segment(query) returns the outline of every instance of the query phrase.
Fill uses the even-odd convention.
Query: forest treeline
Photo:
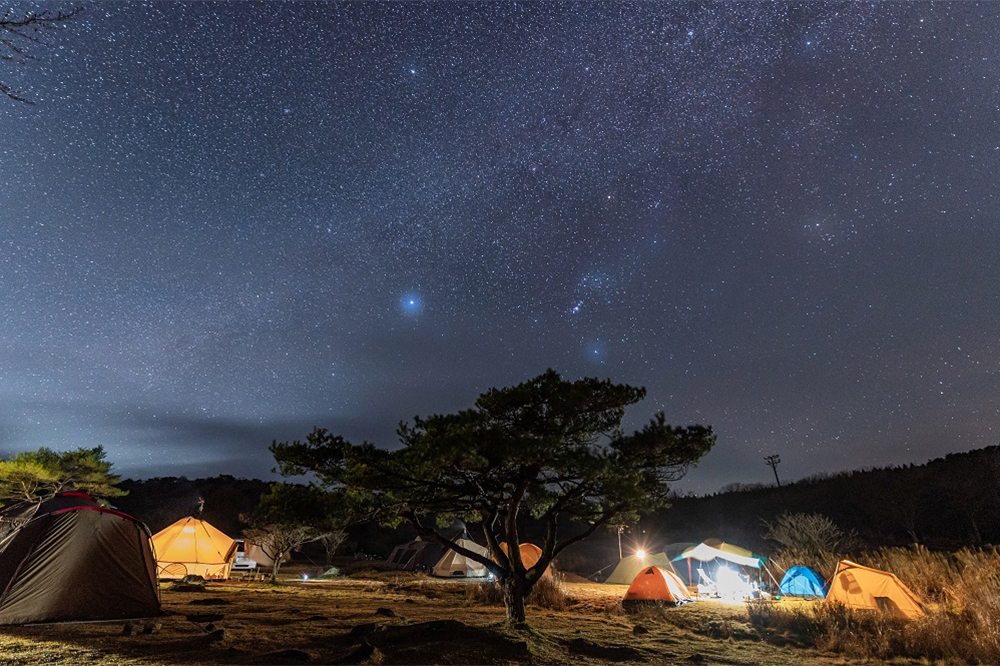
[[[627,526],[622,533],[622,549],[629,552],[640,547],[650,551],[671,544],[717,538],[767,554],[774,547],[764,539],[765,525],[784,513],[817,513],[829,517],[844,531],[853,531],[863,547],[873,548],[918,543],[936,550],[1000,543],[1000,524],[993,518],[1000,513],[1000,447],[994,446],[963,453],[954,453],[924,464],[859,470],[807,478],[784,486],[732,485],[710,496],[675,496],[670,507],[645,517],[636,525]],[[122,481],[121,486],[129,495],[115,499],[115,505],[143,520],[154,532],[195,510],[199,497],[205,500],[204,518],[234,537],[245,529],[239,517],[252,511],[270,484],[260,480],[219,476],[201,479],[169,477]],[[612,529],[601,532],[561,557],[564,568],[586,575],[598,571],[605,563],[618,560],[618,532]],[[399,542],[413,537],[406,528],[391,529],[368,523],[353,527],[346,549],[376,556],[385,556]],[[526,522],[524,531],[531,539],[534,527]],[[469,526],[474,539],[477,535],[475,526]]]

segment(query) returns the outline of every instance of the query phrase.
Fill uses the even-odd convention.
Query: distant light
[[[309,579],[309,578],[308,574],[304,574],[302,575],[303,581],[308,581]]]
[[[636,555],[640,560],[645,559],[646,554],[644,550],[640,549],[636,551]]]

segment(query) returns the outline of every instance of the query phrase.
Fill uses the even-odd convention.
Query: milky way
[[[270,440],[302,437],[314,426],[392,446],[398,420],[469,406],[479,392],[555,368],[567,377],[600,376],[648,387],[648,397],[628,416],[632,427],[662,408],[671,422],[712,424],[720,443],[683,486],[697,491],[769,479],[762,455],[780,453],[785,477],[913,461],[1000,442],[1000,235],[997,198],[1000,168],[1000,5],[991,3],[431,4],[219,3],[97,3],[32,49],[35,60],[0,71],[33,105],[0,99],[0,274],[4,315],[0,322],[0,452],[102,444],[125,475],[268,475]]]

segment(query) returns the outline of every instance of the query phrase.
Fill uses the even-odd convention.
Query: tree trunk
[[[522,625],[526,623],[525,614],[525,599],[527,592],[526,583],[522,581],[518,581],[514,576],[509,576],[501,581],[501,585],[503,593],[503,600],[506,612],[507,620],[516,625]]]
[[[273,584],[277,582],[277,578],[282,561],[283,553],[278,553],[278,557],[274,559],[273,563],[271,576],[270,580]]]

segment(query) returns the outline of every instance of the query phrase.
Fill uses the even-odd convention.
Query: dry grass
[[[569,663],[589,665],[620,663],[830,664],[830,659],[802,650],[772,646],[741,630],[747,624],[744,608],[705,602],[637,617],[604,612],[617,606],[626,588],[593,584],[561,583],[564,610],[529,606],[530,631],[515,631],[505,625],[503,607],[470,601],[467,583],[416,576],[388,576],[382,580],[338,579],[330,582],[304,583],[286,579],[285,585],[210,583],[204,592],[163,591],[164,607],[171,612],[157,634],[122,636],[122,624],[60,625],[0,629],[0,663],[108,666],[115,664],[240,664],[303,663],[280,652],[292,649],[305,652],[311,664],[339,662],[360,644],[357,631],[379,627],[402,631],[418,623],[456,620],[445,633],[421,630],[401,643],[386,642],[364,663]],[[226,615],[219,624],[225,634],[218,641],[184,618],[183,614],[213,612]]]
[[[895,658],[942,661],[947,663],[1000,664],[1000,559],[996,550],[963,550],[952,553],[935,553],[919,547],[887,549],[858,556],[858,563],[892,572],[927,603],[927,616],[911,622],[897,619],[875,612],[853,611],[838,604],[757,602],[747,606],[751,623],[772,641],[807,645],[865,660],[885,660]]]

